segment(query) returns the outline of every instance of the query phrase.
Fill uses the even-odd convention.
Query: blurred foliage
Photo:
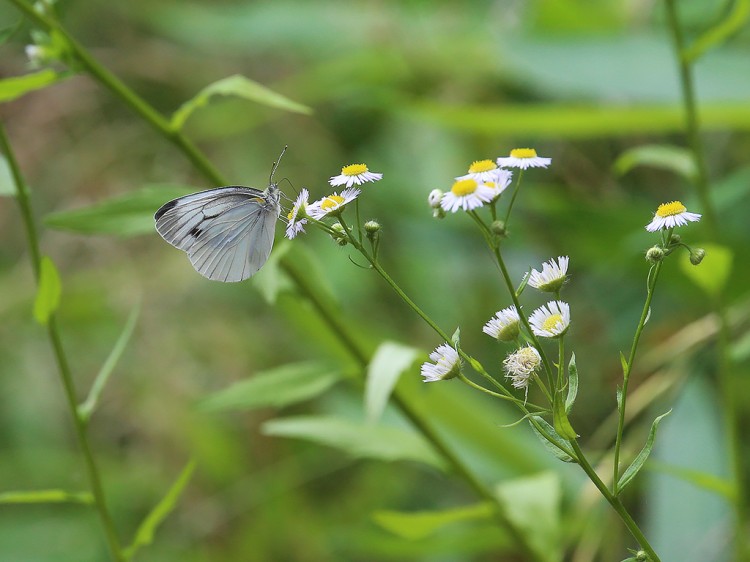
[[[645,295],[647,265],[642,254],[656,239],[643,230],[658,205],[676,198],[701,213],[681,162],[663,165],[664,154],[631,156],[644,145],[684,146],[677,70],[659,1],[304,2],[63,1],[57,7],[64,24],[86,48],[165,115],[171,115],[210,83],[239,74],[313,110],[311,116],[268,107],[225,95],[212,98],[183,127],[233,183],[265,187],[272,163],[284,145],[290,145],[280,169],[288,195],[306,186],[316,198],[342,165],[362,160],[386,179],[367,190],[362,209],[383,224],[380,254],[387,270],[447,332],[462,326],[462,346],[497,371],[502,358],[499,346],[480,332],[494,312],[510,304],[473,224],[464,215],[432,220],[425,196],[435,187],[446,188],[473,161],[531,145],[554,164],[527,173],[511,222],[507,264],[518,282],[528,268],[557,255],[571,256],[571,282],[565,287],[573,318],[568,347],[577,353],[579,395],[571,419],[584,444],[604,451],[611,443],[616,384],[622,378],[618,353],[628,349]],[[91,419],[93,443],[120,533],[126,545],[191,457],[197,469],[153,541],[134,560],[503,560],[512,542],[489,520],[466,484],[435,467],[421,437],[389,406],[376,426],[366,426],[365,387],[346,351],[297,292],[279,276],[229,286],[205,281],[183,256],[158,238],[147,218],[161,203],[186,191],[211,188],[184,157],[88,76],[29,69],[23,50],[31,29],[7,3],[0,3],[0,29],[13,28],[0,60],[2,78],[23,76],[34,89],[55,82],[0,107],[30,189],[38,220],[45,224],[41,244],[59,270],[63,288],[58,310],[65,343],[82,401],[140,300],[143,312]],[[749,398],[747,280],[750,277],[747,213],[750,203],[750,34],[746,25],[697,61],[696,79],[721,244],[710,250],[695,282],[675,261],[688,262],[686,252],[669,260],[658,285],[630,390],[648,389],[625,446],[631,460],[644,444],[654,417],[675,404],[673,416],[663,420],[653,455],[662,464],[725,479],[729,472],[720,395],[716,391],[715,329],[705,320],[717,295],[728,305],[736,344],[735,391]],[[396,385],[486,482],[518,509],[512,512],[522,529],[536,521],[518,497],[546,485],[536,537],[548,554],[565,547],[573,560],[619,560],[635,545],[611,512],[600,508],[578,468],[552,459],[526,425],[504,428],[515,421],[515,412],[454,382],[423,386],[415,364]],[[0,491],[87,489],[67,410],[44,332],[33,320],[34,290],[21,220],[0,166]],[[625,496],[666,560],[728,560],[725,540],[732,516],[725,498],[699,477],[681,478],[679,470],[642,471]],[[385,339],[428,351],[438,343],[433,333],[371,272],[358,268],[347,259],[349,253],[316,232],[294,241],[290,250],[308,262],[322,289],[336,301],[348,328],[373,353]],[[105,559],[105,545],[94,512],[87,505],[25,503],[0,510],[0,560],[72,561]],[[726,16],[730,4],[686,0],[679,3],[686,32],[691,39]],[[307,386],[273,399],[273,384],[259,377],[283,368],[287,382]],[[684,229],[683,239],[692,243],[710,239],[702,222]],[[710,252],[720,252],[720,285],[704,279],[711,274]],[[648,350],[662,343],[681,352],[646,361]],[[544,302],[529,291],[523,295],[529,311]],[[357,442],[355,429],[372,432],[372,442]],[[750,402],[739,403],[748,430]],[[388,527],[413,525],[412,531],[390,532]],[[750,447],[741,452],[750,466]]]

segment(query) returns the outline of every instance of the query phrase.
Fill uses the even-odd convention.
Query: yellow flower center
[[[294,210],[293,210],[289,212],[287,216],[287,217],[290,222],[293,218],[294,214]]]
[[[471,194],[475,192],[478,186],[477,182],[472,179],[463,179],[455,182],[451,188],[451,192],[455,195],[459,197],[464,196]]]
[[[484,172],[496,169],[497,167],[496,163],[491,160],[487,159],[486,160],[474,161],[471,165],[469,169],[469,173],[477,173]]]
[[[563,317],[559,314],[552,314],[543,322],[542,327],[546,331],[553,332],[555,328],[559,325],[563,323]]]
[[[325,211],[329,211],[334,209],[343,204],[344,198],[338,195],[331,195],[324,198],[321,204],[321,208]]]
[[[349,176],[356,176],[367,172],[368,168],[365,164],[362,163],[358,164],[354,164],[346,166],[342,168],[342,175]]]
[[[679,201],[671,201],[673,202],[661,204],[656,211],[656,215],[662,218],[676,215],[682,213],[686,211],[686,207]]]
[[[537,157],[536,149],[526,148],[517,148],[510,151],[510,157],[519,158],[533,158]]]

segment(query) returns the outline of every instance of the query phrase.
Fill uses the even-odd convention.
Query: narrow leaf
[[[670,171],[691,181],[697,176],[697,169],[692,154],[688,149],[670,145],[644,145],[627,150],[616,159],[614,166],[615,172],[619,175],[623,175],[637,167],[643,166]]]
[[[83,421],[87,422],[90,418],[97,405],[100,396],[109,378],[126,348],[131,337],[140,313],[140,303],[132,310],[120,335],[97,375],[86,399],[83,403],[78,406],[78,414]]]
[[[706,252],[704,259],[698,266],[692,265],[687,256],[678,261],[680,268],[687,277],[707,294],[713,296],[720,294],[725,287],[731,273],[734,254],[729,247],[711,243],[694,244],[703,248]]]
[[[567,416],[565,402],[562,398],[562,394],[563,390],[561,390],[556,392],[556,396],[553,402],[553,420],[554,428],[559,436],[569,440],[578,437]]]
[[[393,342],[385,342],[379,346],[369,364],[367,374],[365,392],[365,409],[368,423],[377,423],[384,410],[394,387],[402,373],[411,366],[419,353],[416,349]]]
[[[58,73],[50,69],[46,69],[40,71],[20,76],[7,78],[0,80],[0,102],[7,102],[12,101],[20,97],[29,92],[42,89],[66,78],[71,74],[67,73]]]
[[[647,470],[667,474],[683,480],[697,487],[720,495],[731,501],[736,501],[736,488],[732,481],[703,471],[676,466],[660,462],[652,459],[646,468]]]
[[[346,419],[322,416],[299,416],[268,421],[263,426],[263,432],[268,435],[297,438],[340,449],[357,458],[367,458],[387,461],[406,460],[422,462],[442,470],[446,468],[442,457],[438,456],[429,444],[420,434],[404,429],[380,425],[358,424]]]
[[[54,489],[50,490],[20,491],[12,491],[0,493],[0,504],[20,504],[53,503],[71,503],[92,504],[94,500],[92,494],[88,492],[70,492],[63,490]]]
[[[568,390],[565,405],[565,412],[570,413],[577,397],[578,387],[578,373],[575,359],[575,355],[573,352],[568,367]]]
[[[628,468],[623,473],[617,485],[617,494],[621,493],[624,488],[632,481],[641,469],[650,454],[653,447],[658,426],[662,419],[671,413],[671,409],[667,412],[659,416],[654,420],[645,445]]]
[[[688,63],[693,62],[706,52],[713,47],[722,43],[733,34],[742,28],[750,14],[750,0],[735,0],[733,3],[733,8],[726,18],[716,25],[705,32],[699,37],[694,42],[683,54],[683,60]]]
[[[521,295],[528,283],[532,269],[531,266],[528,271],[525,273],[523,278],[519,286],[516,290],[515,293],[516,297],[520,297]]]
[[[0,196],[16,196],[16,185],[9,165],[7,159],[4,155],[0,155]]]
[[[47,325],[51,316],[58,309],[61,293],[61,283],[59,274],[52,260],[47,256],[43,256],[40,263],[39,284],[34,305],[34,316],[39,324],[43,325]]]
[[[268,305],[275,305],[279,294],[291,286],[287,276],[282,272],[280,264],[281,259],[291,250],[293,245],[289,239],[283,239],[275,244],[272,252],[266,263],[260,271],[253,276],[253,284]]]
[[[562,461],[571,463],[576,461],[572,451],[570,450],[568,442],[558,435],[554,428],[545,420],[538,416],[533,416],[533,420],[549,435],[558,446],[551,443],[540,432],[530,420],[532,430],[539,439],[545,448],[546,448],[557,458]]]
[[[628,362],[625,356],[622,352],[620,352],[619,357],[620,357],[621,365],[624,377],[628,372]]]
[[[240,75],[233,75],[208,85],[200,91],[191,99],[183,104],[173,115],[171,121],[172,128],[176,130],[181,129],[188,118],[195,110],[208,104],[212,97],[216,95],[240,97],[270,107],[303,114],[311,114],[313,109],[293,101],[286,97],[252,80]]]
[[[314,398],[324,392],[343,377],[342,371],[324,363],[311,362],[292,363],[256,374],[252,378],[240,381],[207,397],[198,404],[202,410],[215,412],[222,411],[250,410],[267,407],[279,408]]]
[[[451,337],[451,342],[453,343],[454,347],[458,347],[460,344],[460,326],[456,328],[456,329]]]
[[[128,560],[132,558],[140,547],[150,545],[153,541],[154,534],[157,528],[174,509],[184,489],[187,485],[194,471],[196,464],[192,459],[183,469],[176,480],[159,503],[149,513],[138,528],[133,541],[130,546],[123,550],[122,553]]]
[[[381,527],[395,535],[408,540],[418,540],[426,538],[440,531],[442,528],[457,522],[489,519],[493,516],[494,510],[491,503],[480,503],[458,508],[435,511],[400,512],[394,511],[376,511],[372,516],[373,521]]]
[[[51,228],[83,234],[101,234],[128,237],[154,232],[154,214],[161,205],[170,200],[196,191],[195,188],[168,184],[166,185],[153,185],[99,202],[93,205],[77,209],[56,212],[48,215],[44,219],[45,225]]]
[[[622,412],[623,402],[623,392],[622,388],[619,384],[616,389],[616,400],[617,404],[618,412]]]

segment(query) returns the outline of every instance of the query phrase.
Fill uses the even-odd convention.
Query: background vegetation
[[[620,350],[627,351],[643,303],[647,265],[642,254],[656,239],[644,230],[658,204],[678,198],[692,211],[705,213],[687,174],[675,174],[681,153],[642,167],[617,159],[634,146],[686,145],[678,69],[661,2],[564,0],[520,2],[176,2],[100,2],[89,0],[58,4],[59,20],[99,61],[160,111],[170,115],[206,85],[231,75],[242,74],[314,110],[309,116],[220,95],[188,117],[183,130],[233,183],[264,188],[274,158],[289,144],[279,174],[318,197],[327,193],[326,180],[348,162],[364,161],[386,178],[368,190],[363,207],[383,224],[381,259],[400,284],[449,332],[460,324],[463,344],[487,365],[499,366],[501,351],[480,329],[493,312],[510,304],[487,251],[464,215],[433,220],[425,198],[432,188],[446,188],[473,160],[504,155],[513,147],[530,146],[554,160],[550,170],[527,173],[506,248],[514,277],[556,255],[570,255],[572,276],[567,292],[573,318],[569,341],[576,351],[582,389],[572,418],[585,449],[602,453],[613,444]],[[355,445],[332,447],[271,434],[296,432],[278,419],[305,416],[365,425],[361,370],[304,297],[271,266],[250,282],[231,285],[207,282],[152,230],[151,213],[176,192],[214,187],[181,153],[93,78],[79,72],[0,107],[42,228],[41,246],[59,268],[63,286],[59,322],[81,400],[135,309],[134,331],[92,417],[90,436],[117,528],[127,538],[193,458],[196,472],[142,560],[512,560],[512,542],[491,520],[454,520],[442,527],[386,512],[439,511],[475,505],[478,499],[467,485],[430,462],[396,458]],[[731,425],[746,433],[750,411],[748,314],[750,149],[750,35],[744,26],[698,60],[695,71],[706,158],[721,242],[732,267],[726,282],[701,286],[689,277],[686,253],[669,262],[662,275],[633,376],[628,451],[639,450],[654,416],[676,406],[662,424],[653,459],[624,498],[663,560],[730,560],[734,517]],[[455,383],[422,386],[416,362],[398,385],[489,486],[543,475],[521,498],[542,503],[538,532],[554,560],[560,543],[572,560],[621,560],[635,544],[577,468],[552,459],[525,425],[509,428],[514,412]],[[31,314],[35,293],[21,218],[11,196],[0,199],[0,479],[3,491],[88,488],[48,341]],[[370,353],[386,339],[428,351],[441,342],[374,274],[351,265],[347,252],[315,232],[285,248],[343,317],[348,331]],[[95,512],[84,504],[4,505],[0,511],[0,560],[105,560],[106,547]],[[324,380],[300,402],[216,398],[230,385],[292,362],[310,362]],[[681,1],[679,9],[685,35],[692,40],[744,3]],[[728,420],[726,399],[717,380],[715,301],[729,309],[730,388],[738,409]],[[4,78],[32,72],[24,55],[31,27],[24,21],[3,49],[0,72]],[[726,262],[713,260],[705,221],[680,233],[709,252],[702,271],[721,276]],[[60,214],[130,195],[124,207],[104,217]],[[414,436],[411,424],[389,407],[381,424],[398,429],[394,442]],[[23,20],[19,11],[0,2],[2,28]],[[734,452],[747,468],[750,446]],[[0,194],[14,191],[5,173]]]

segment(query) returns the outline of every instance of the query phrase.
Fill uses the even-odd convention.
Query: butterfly
[[[154,215],[156,231],[171,245],[186,252],[191,263],[198,273],[209,279],[224,282],[238,282],[246,279],[258,272],[268,259],[274,242],[275,226],[281,210],[279,185],[273,182],[273,177],[279,162],[287,147],[274,164],[267,189],[263,191],[251,187],[237,186],[220,187],[198,192],[169,201],[160,207]]]

